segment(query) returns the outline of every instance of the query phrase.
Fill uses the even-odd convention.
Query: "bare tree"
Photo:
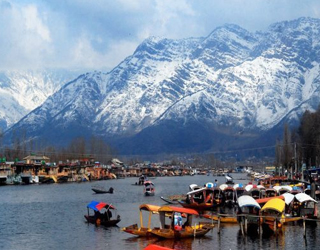
[[[289,124],[285,124],[284,128],[283,147],[283,156],[282,160],[283,165],[288,172],[292,171],[292,159],[293,153],[291,139],[290,131],[288,125]]]

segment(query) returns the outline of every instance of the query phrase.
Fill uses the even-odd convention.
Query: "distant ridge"
[[[41,139],[53,144],[60,145],[66,144],[74,137],[81,136],[88,137],[92,134],[103,138],[123,154],[145,154],[205,152],[275,144],[275,139],[280,136],[285,122],[293,126],[298,124],[299,119],[305,110],[314,110],[319,106],[320,75],[320,20],[312,18],[298,18],[300,19],[272,24],[267,31],[252,33],[236,25],[225,25],[217,28],[206,37],[176,40],[151,37],[140,44],[134,52],[109,73],[93,72],[84,74],[65,85],[51,96],[40,106],[27,115],[4,133],[5,141],[9,143],[13,131],[25,131],[29,139]]]

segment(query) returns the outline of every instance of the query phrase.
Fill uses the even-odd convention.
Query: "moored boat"
[[[213,208],[215,204],[214,203],[214,199],[213,194],[214,190],[211,188],[207,187],[203,187],[195,190],[187,193],[187,197],[186,201],[179,201],[179,204],[183,206],[185,208],[189,208],[194,209],[197,211],[209,210]]]
[[[158,210],[159,214],[160,222],[160,228],[156,228],[152,229],[151,233],[161,238],[175,239],[184,238],[195,237],[199,237],[203,236],[207,233],[212,229],[213,225],[206,223],[196,225],[192,227],[192,222],[193,216],[199,216],[199,214],[196,210],[192,209],[178,207],[168,206],[163,206]],[[183,218],[182,214],[186,216],[184,224],[183,222]],[[166,223],[166,218],[170,218],[169,223]]]
[[[310,196],[304,193],[299,193],[295,195],[294,198],[293,204],[295,204],[296,200],[298,202],[297,209],[294,210],[295,215],[299,217],[302,217],[306,219],[317,219],[317,214],[318,216],[317,209],[317,205],[316,205],[318,202]]]
[[[229,207],[232,207],[234,205],[235,201],[235,191],[233,187],[227,186],[229,187],[226,187],[223,191],[224,200],[224,204]]]
[[[263,231],[265,234],[276,233],[281,229],[285,220],[285,214],[284,216],[285,208],[285,204],[284,200],[277,198],[272,198],[274,199],[271,199],[262,207],[261,212],[261,220]]]
[[[235,200],[237,201],[239,197],[240,197],[244,194],[245,190],[242,183],[238,184],[235,184],[233,187],[235,191]]]
[[[240,225],[241,230],[245,233],[249,232],[256,233],[258,232],[259,224],[259,213],[261,209],[261,207],[257,201],[252,197],[248,195],[244,195],[238,198],[238,221]]]
[[[265,196],[268,197],[273,197],[277,196],[277,190],[271,187],[272,188],[267,188],[265,192]]]

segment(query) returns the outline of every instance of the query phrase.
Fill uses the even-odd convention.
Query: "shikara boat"
[[[120,223],[120,216],[115,214],[115,219],[112,218],[112,214],[111,210],[113,210],[116,214],[116,208],[112,205],[107,203],[96,201],[92,201],[87,205],[88,213],[88,214],[83,216],[86,218],[86,219],[88,223],[97,224],[95,225],[111,226],[115,226],[119,221]],[[94,211],[94,215],[90,215],[90,209]]]
[[[143,204],[139,206],[140,214],[140,226],[139,228],[138,224],[134,224],[127,227],[122,228],[122,231],[138,236],[142,237],[146,237],[153,236],[151,233],[151,223],[152,217],[154,214],[158,214],[158,209],[159,211],[160,206],[153,205],[147,204]],[[148,216],[148,223],[146,227],[144,226],[143,219],[143,213],[145,213],[146,211],[149,215]]]
[[[223,190],[224,200],[225,206],[232,207],[235,203],[235,191],[233,187],[227,186],[229,187],[227,187]]]
[[[273,188],[277,191],[277,195],[281,195],[288,192],[291,192],[293,188],[292,187],[288,185],[283,185],[285,186],[276,186]]]
[[[154,184],[150,181],[145,181],[144,184],[144,192],[145,196],[154,196],[155,194],[155,189]]]
[[[285,204],[284,200],[278,198],[275,198],[271,199],[262,207],[260,215],[261,215],[261,220],[263,232],[267,234],[273,233],[277,233],[281,228],[282,230],[282,226],[285,220],[285,214],[284,216],[285,208]]]
[[[176,239],[192,237],[199,237],[203,236],[210,231],[214,226],[208,223],[199,224],[195,226],[192,226],[192,220],[193,216],[199,216],[199,214],[196,210],[192,209],[170,206],[163,206],[158,210],[159,214],[160,222],[160,228],[156,228],[152,229],[151,233],[160,238]],[[186,216],[184,224],[183,222],[183,213]],[[169,223],[165,222],[169,217]]]
[[[283,197],[284,197],[285,205],[285,219],[284,223],[292,222],[301,220],[302,218],[297,216],[293,216],[292,211],[293,202],[294,198],[294,195],[288,192],[285,193],[280,196]]]
[[[259,213],[261,209],[261,207],[257,201],[252,197],[248,195],[244,195],[238,198],[238,221],[240,225],[241,230],[245,233],[250,232],[258,233],[259,223],[260,223],[259,218]]]
[[[191,191],[187,193],[187,197],[186,201],[179,201],[179,204],[183,206],[185,208],[189,208],[194,209],[197,211],[211,210],[215,205],[214,202],[214,193],[213,195],[214,190],[211,188],[206,187],[202,187],[202,188]]]
[[[317,219],[317,205],[315,204],[319,203],[310,196],[304,193],[299,193],[295,195],[294,200],[297,200],[299,203],[297,211],[297,216],[300,216],[309,219]]]
[[[111,187],[110,186],[109,190],[107,190],[103,187],[97,186],[93,186],[92,188],[92,192],[93,191],[98,194],[108,193],[113,194],[114,189]]]
[[[237,201],[239,197],[240,197],[244,194],[245,190],[243,186],[243,184],[239,183],[241,184],[235,184],[233,187],[235,191],[235,200]]]
[[[259,199],[262,198],[261,188],[256,185],[255,185],[250,184],[246,186],[245,189],[247,191],[246,194],[251,196],[255,199]]]
[[[273,197],[277,196],[277,190],[273,188],[267,188],[265,191],[265,196],[268,197]]]
[[[282,185],[282,183],[288,181],[288,178],[285,176],[277,176],[273,177],[267,178],[264,180],[264,185],[266,188],[270,188],[270,187]]]
[[[214,206],[220,206],[224,205],[224,197],[221,189],[220,188],[215,186],[213,189],[213,202]]]

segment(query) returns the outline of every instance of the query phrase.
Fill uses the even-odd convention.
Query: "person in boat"
[[[101,213],[98,211],[94,211],[94,215],[96,219],[101,218]]]
[[[212,202],[213,194],[214,193],[210,193],[206,196],[205,203],[211,203]]]
[[[178,213],[174,215],[174,218],[173,222],[174,220],[174,225],[173,229],[176,231],[178,231],[182,230],[182,218],[181,214]]]
[[[110,209],[107,210],[107,214],[109,221],[112,217],[112,211],[111,213]]]

